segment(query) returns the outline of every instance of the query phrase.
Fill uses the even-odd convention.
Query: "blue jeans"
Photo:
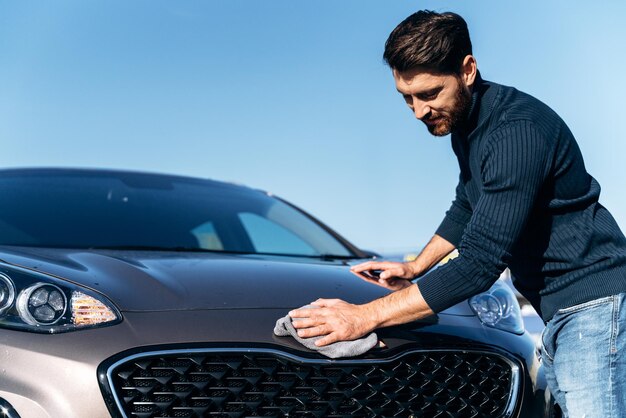
[[[547,325],[542,335],[542,355],[545,373],[549,388],[565,417],[574,418],[626,418],[626,294],[620,294],[587,302],[582,304],[559,310]]]

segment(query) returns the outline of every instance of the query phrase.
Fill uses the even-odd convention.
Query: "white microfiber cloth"
[[[364,337],[353,341],[340,341],[321,347],[316,346],[315,343],[322,336],[306,338],[302,338],[297,335],[297,331],[292,324],[292,318],[288,315],[277,320],[274,330],[274,334],[278,336],[291,336],[304,346],[312,350],[318,351],[319,353],[331,358],[351,357],[361,355],[377,345],[378,339],[376,333],[371,333]],[[306,305],[301,308],[319,308],[314,305]]]

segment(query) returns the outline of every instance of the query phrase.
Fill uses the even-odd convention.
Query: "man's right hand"
[[[393,291],[401,290],[412,285],[411,280],[417,275],[412,267],[411,263],[389,262],[377,262],[372,261],[359,264],[351,267],[351,271],[356,274],[362,279]],[[380,270],[381,272],[378,279],[361,274],[362,272]]]

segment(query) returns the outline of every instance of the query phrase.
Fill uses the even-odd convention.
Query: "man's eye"
[[[433,100],[438,96],[438,92],[429,92],[421,95],[421,99],[426,101]]]
[[[403,95],[403,97],[405,101],[408,105],[412,105],[413,99],[412,101],[412,96],[408,95]]]

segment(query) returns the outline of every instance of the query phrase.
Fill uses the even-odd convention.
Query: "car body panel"
[[[388,290],[368,283],[349,271],[346,261],[327,261],[299,257],[142,251],[48,249],[0,246],[0,260],[56,276],[104,294],[115,303],[121,311],[153,311],[162,310],[269,308],[296,308],[307,304],[318,298],[338,298],[354,303],[364,303],[388,294]],[[446,314],[473,315],[467,303],[463,302],[447,310]]]

